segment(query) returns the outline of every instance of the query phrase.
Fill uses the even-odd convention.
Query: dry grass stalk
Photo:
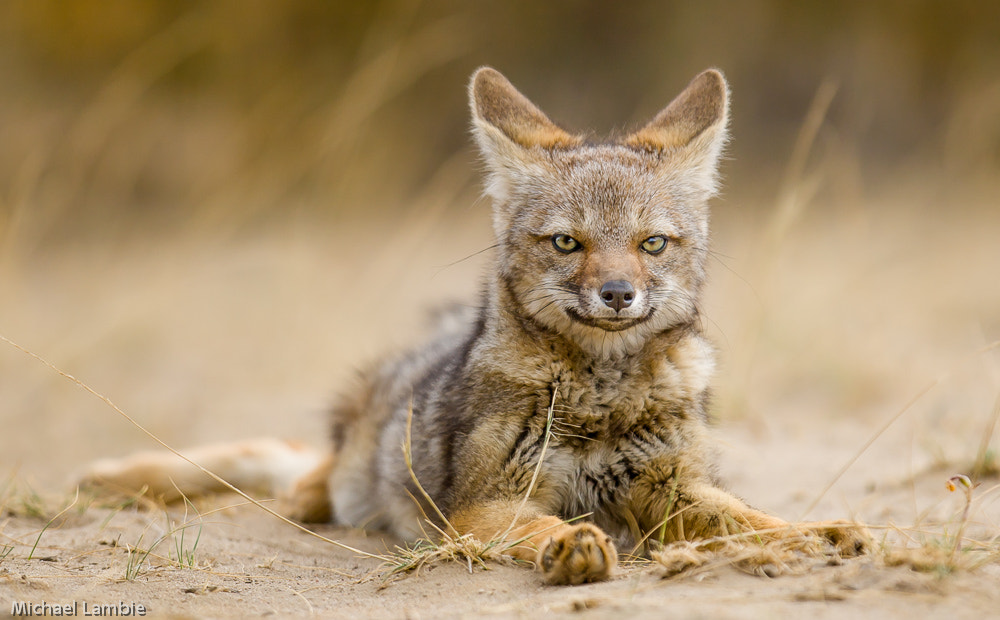
[[[961,571],[971,571],[990,563],[1000,563],[1000,535],[995,535],[990,541],[977,541],[966,536],[966,531],[970,523],[973,503],[1000,486],[979,494],[979,498],[974,498],[973,493],[980,485],[964,475],[955,475],[946,480],[946,487],[950,493],[960,489],[965,497],[954,534],[948,534],[945,528],[939,533],[916,532],[917,538],[905,530],[897,529],[905,542],[899,546],[887,545],[884,550],[884,560],[887,566],[905,566],[917,571],[945,575]]]
[[[994,404],[993,412],[987,426],[984,430],[974,463],[972,464],[971,473],[972,478],[977,480],[987,476],[997,476],[1000,472],[1000,464],[997,459],[996,451],[990,448],[991,441],[1000,418],[1000,394]]]

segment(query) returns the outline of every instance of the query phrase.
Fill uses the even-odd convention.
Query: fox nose
[[[635,292],[634,288],[630,282],[623,280],[612,280],[603,284],[599,294],[601,299],[608,307],[612,308],[617,312],[630,306],[633,301],[635,296]]]

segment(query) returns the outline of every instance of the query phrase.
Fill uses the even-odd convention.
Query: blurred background
[[[714,204],[715,250],[704,322],[721,350],[716,417],[749,430],[763,446],[805,436],[827,442],[835,454],[799,454],[804,487],[827,479],[875,430],[936,380],[885,438],[874,478],[995,453],[995,403],[1000,390],[1000,356],[988,346],[1000,336],[1000,2],[911,0],[810,2],[792,0],[580,2],[341,1],[17,0],[0,4],[0,333],[84,380],[173,445],[270,433],[323,441],[323,409],[359,365],[418,336],[428,307],[455,298],[472,301],[490,255],[489,204],[480,198],[479,165],[468,136],[466,81],[477,65],[492,64],[567,129],[603,135],[637,125],[660,109],[700,70],[719,66],[731,80],[733,141],[723,168],[725,192]],[[153,445],[100,401],[4,342],[0,346],[0,464],[50,484],[61,483],[77,463]],[[747,460],[766,461],[763,447]]]

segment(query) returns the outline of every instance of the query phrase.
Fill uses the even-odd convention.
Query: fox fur
[[[707,430],[707,411],[715,351],[702,333],[699,314],[709,243],[709,201],[718,189],[718,163],[728,137],[729,91],[719,70],[704,71],[646,125],[618,140],[595,143],[561,129],[495,70],[482,68],[473,74],[469,88],[473,133],[486,167],[485,193],[492,199],[497,251],[477,310],[454,310],[427,344],[372,366],[333,410],[330,454],[306,455],[300,447],[268,440],[238,446],[211,446],[194,455],[235,482],[288,485],[289,512],[301,519],[326,520],[387,531],[407,539],[425,536],[425,516],[437,514],[414,484],[401,445],[410,446],[412,472],[456,533],[518,542],[509,553],[534,563],[550,583],[572,584],[609,578],[617,562],[616,546],[631,545],[655,529],[669,540],[690,540],[758,530],[763,538],[807,534],[831,539],[847,553],[862,551],[867,540],[862,530],[833,523],[791,524],[752,508],[720,486]],[[148,454],[94,465],[88,478],[170,495],[173,484],[197,488],[198,473],[181,474],[181,465],[164,455]]]

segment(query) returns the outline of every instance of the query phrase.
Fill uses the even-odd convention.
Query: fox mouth
[[[651,308],[644,316],[631,318],[614,317],[600,318],[584,316],[569,307],[563,310],[571,320],[589,326],[611,332],[623,331],[647,321],[653,314],[655,310]]]

